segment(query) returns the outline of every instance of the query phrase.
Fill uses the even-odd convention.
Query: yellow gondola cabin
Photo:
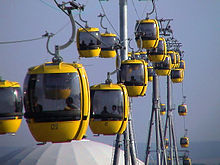
[[[184,157],[183,160],[183,165],[191,165],[191,159],[188,157]]]
[[[113,135],[117,134],[121,134],[125,131],[127,124],[129,112],[129,103],[127,90],[125,86],[121,84],[117,84],[108,83],[104,84],[95,85],[90,88],[91,92],[91,112],[90,127],[93,133],[96,134]]]
[[[189,138],[184,136],[185,137],[181,137],[180,140],[180,144],[182,148],[188,148],[189,146]]]
[[[184,70],[182,69],[175,69],[171,70],[171,79],[173,83],[181,83],[184,79]]]
[[[147,67],[144,60],[126,60],[122,61],[120,70],[119,75],[119,83],[123,83],[126,87],[128,92],[128,95],[131,97],[144,96],[146,92],[148,83],[148,74]]]
[[[170,56],[166,56],[164,61],[156,63],[153,63],[154,68],[157,75],[160,76],[165,76],[170,75],[171,69],[171,60]]]
[[[98,57],[100,53],[101,49],[100,34],[99,29],[97,28],[87,27],[89,28],[79,28],[77,32],[77,47],[80,57],[86,57],[84,58],[91,57]]]
[[[89,87],[86,72],[84,68],[81,64],[75,63],[63,63],[65,62],[56,63],[48,62],[41,65],[30,68],[29,69],[25,79],[24,86],[25,117],[30,130],[32,134],[36,141],[43,142],[67,142],[73,140],[81,140],[85,134],[88,126],[90,114],[90,100]]]
[[[169,51],[168,50],[167,55],[171,57],[171,67],[173,70],[176,66],[176,55],[175,51]]]
[[[0,80],[0,134],[8,134],[6,133],[12,134],[16,133],[20,126],[22,119],[22,108],[23,110],[22,95],[20,85],[18,82],[14,82],[6,80]]]
[[[153,67],[151,66],[149,66],[147,67],[148,71],[148,81],[152,82],[153,80]]]
[[[158,44],[159,38],[159,27],[158,23],[156,19],[143,19],[145,20],[137,21],[135,28],[135,38],[138,48],[142,48],[149,49],[156,48]]]
[[[101,42],[102,40],[101,46],[101,50],[100,57],[103,58],[114,58],[116,56],[116,52],[114,48],[114,47],[117,42],[116,38],[116,34],[108,33],[101,33]]]
[[[160,104],[160,113],[161,115],[165,115],[166,113],[166,105],[164,104]]]
[[[186,104],[182,104],[178,106],[178,112],[180,116],[186,116],[188,112],[187,107],[187,105]]]
[[[157,47],[150,50],[148,54],[148,59],[152,62],[160,62],[164,61],[167,54],[167,49],[166,42],[165,38],[161,38],[163,37],[159,38],[158,46]]]

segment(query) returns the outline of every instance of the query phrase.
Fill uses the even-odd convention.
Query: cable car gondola
[[[126,86],[128,93],[129,96],[131,97],[144,96],[147,89],[148,81],[148,76],[147,67],[144,60],[126,60],[122,61],[119,74],[119,82],[117,83],[122,83]]]
[[[99,29],[97,28],[88,27],[86,28],[79,28],[77,31],[77,47],[80,57],[86,57],[84,58],[91,57],[98,57],[100,53],[101,49],[100,34]]]
[[[148,81],[152,82],[153,80],[153,67],[151,66],[149,66],[147,67],[148,71]]]
[[[183,160],[183,165],[191,165],[191,159],[188,157],[184,157]]]
[[[172,161],[170,157],[168,155],[167,161],[167,165],[172,165]]]
[[[185,136],[183,137],[181,137],[180,140],[180,144],[182,148],[188,148],[189,146],[189,138]]]
[[[114,48],[114,47],[117,42],[116,38],[116,34],[108,33],[101,33],[101,42],[102,40],[101,46],[101,50],[100,57],[103,58],[114,58],[116,56],[116,52]]]
[[[181,59],[179,52],[175,52],[176,54],[176,66],[174,67],[179,68],[180,67],[180,63]]]
[[[182,58],[180,61],[179,68],[185,70],[185,62]]]
[[[0,80],[0,125],[0,134],[5,134],[9,133],[12,134],[16,133],[20,126],[22,119],[22,110],[23,106],[22,99],[22,95],[20,85],[18,82],[14,82],[6,80]]]
[[[186,116],[188,111],[187,109],[187,105],[186,104],[182,104],[178,106],[178,112],[180,116]]]
[[[168,138],[165,138],[165,149],[168,149],[169,145],[169,141]]]
[[[129,103],[127,90],[125,86],[121,84],[117,84],[108,83],[104,84],[101,84],[90,87],[91,93],[91,110],[90,127],[93,133],[96,134],[112,135],[117,134],[122,134],[126,128],[127,122],[128,122],[129,108]]]
[[[166,113],[166,105],[164,104],[160,104],[160,113],[161,115],[165,115]]]
[[[148,59],[152,62],[161,62],[165,60],[165,55],[167,55],[167,49],[166,42],[165,38],[161,37],[162,38],[159,38],[158,46],[157,47],[150,50],[148,55]]]
[[[154,68],[157,75],[160,76],[165,76],[170,75],[171,69],[171,60],[170,56],[166,56],[164,61],[156,63],[153,63]]]
[[[143,19],[145,20],[137,21],[135,28],[136,32],[135,33],[135,38],[138,48],[143,48],[147,49],[156,48],[158,44],[159,38],[159,27],[158,23],[156,19]]]
[[[30,130],[32,134],[36,141],[43,142],[67,142],[73,140],[81,140],[85,134],[88,126],[89,121],[90,109],[90,100],[89,87],[86,72],[84,68],[81,64],[75,63],[68,63],[60,62],[58,63],[48,62],[41,65],[29,68],[25,79],[24,86],[24,93],[25,115],[26,120]]]
[[[171,71],[171,79],[173,83],[181,83],[183,81],[184,77],[184,70],[182,69],[174,69],[172,70]]]
[[[176,66],[176,55],[175,51],[168,51],[167,54],[168,55],[171,57],[171,64],[172,62],[171,67],[172,68],[174,69]]]

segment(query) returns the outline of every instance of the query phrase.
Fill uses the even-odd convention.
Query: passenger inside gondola
[[[37,97],[34,97],[33,100],[33,106],[34,112],[42,112],[43,108],[42,105],[38,104],[38,100]]]
[[[116,105],[112,105],[112,114],[120,114],[119,108],[118,110]]]
[[[109,114],[108,110],[107,112],[107,107],[105,106],[104,105],[103,110],[101,113],[103,115]]]
[[[64,110],[78,110],[79,108],[74,104],[73,99],[72,97],[68,97],[66,100],[66,108],[65,106]]]

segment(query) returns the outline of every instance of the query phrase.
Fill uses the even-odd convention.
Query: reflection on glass
[[[122,64],[121,67],[120,77],[120,81],[126,85],[135,85],[140,86],[144,85],[144,65],[142,64]]]
[[[136,39],[140,39],[139,38],[141,35],[142,39],[149,40],[155,40],[156,38],[156,24],[152,23],[137,23],[136,27],[137,31]]]
[[[50,111],[69,110],[80,110],[81,100],[81,94],[80,90],[79,77],[77,73],[56,73],[52,74],[37,74],[27,75],[25,81],[24,89],[24,93],[25,107],[26,111],[36,112],[40,112],[44,111],[46,112]],[[67,109],[67,106],[69,106],[69,109]]]
[[[164,41],[160,40],[159,39],[158,45],[155,49],[154,47],[150,52],[150,55],[159,55],[164,54]]]
[[[154,68],[157,69],[170,69],[170,65],[171,65],[169,61],[169,59],[167,56],[166,59],[162,62],[154,63]]]
[[[123,116],[124,102],[123,94],[121,90],[91,90],[91,112],[91,116],[96,119],[113,120],[122,120]]]
[[[80,49],[83,50],[98,49],[96,48],[100,47],[100,43],[101,44],[99,40],[100,40],[100,34],[97,30],[96,32],[80,32],[79,37],[80,44],[78,45],[80,45]]]
[[[173,79],[177,78],[181,78],[182,76],[182,70],[172,70],[171,73],[171,77],[172,79],[175,78]]]
[[[116,43],[117,42],[115,37],[113,35],[112,37],[108,36],[101,36],[101,41],[102,41],[101,45],[101,49],[104,50],[114,50],[114,47],[113,47]]]
[[[4,88],[0,88],[0,114],[9,113],[22,112],[22,100],[21,89],[18,87],[8,87]]]

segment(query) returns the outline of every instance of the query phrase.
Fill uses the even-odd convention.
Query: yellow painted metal
[[[145,20],[141,20],[141,21],[137,23],[139,24],[147,24],[151,23],[149,24],[153,23],[155,28],[156,34],[156,39],[154,40],[141,39],[143,40],[141,41],[139,37],[135,36],[137,37],[136,40],[136,41],[138,48],[143,48],[147,49],[156,48],[158,44],[159,38],[159,27],[158,23],[156,19],[146,19]],[[141,44],[142,43],[142,46]]]
[[[186,116],[188,112],[187,107],[187,105],[186,104],[182,104],[178,106],[178,114],[181,116]]]
[[[165,59],[165,60],[154,65],[156,65],[159,67],[155,68],[156,75],[157,74],[159,76],[165,76],[170,75],[171,71],[171,60],[170,56],[167,56],[166,54]]]
[[[183,160],[183,165],[191,165],[192,163],[191,164],[191,159],[188,157],[184,157]]]
[[[176,66],[176,55],[175,51],[168,51],[167,54],[168,55],[171,57],[171,64],[172,62],[171,67],[173,70]]]
[[[123,116],[122,120],[117,120],[117,121],[109,119],[108,120],[102,119],[95,119],[91,116],[90,122],[89,124],[91,129],[94,134],[113,135],[118,134],[122,134],[125,130],[127,126],[128,119],[129,113],[129,100],[127,90],[124,84],[115,84],[109,83],[111,84],[100,84],[92,86],[90,88],[91,92],[93,90],[103,90],[108,91],[117,90],[122,92],[123,93],[124,107],[123,112]],[[111,99],[110,97],[109,99]]]
[[[165,149],[168,149],[169,145],[169,141],[168,138],[165,138]]]
[[[145,96],[146,90],[147,90],[148,82],[148,76],[147,65],[146,65],[144,60],[125,60],[123,61],[122,61],[121,65],[125,65],[129,64],[127,65],[131,64],[129,65],[136,64],[142,64],[144,67],[144,77],[143,84],[145,85],[141,86],[130,86],[126,85],[126,86],[128,93],[129,97],[132,97]]]
[[[161,37],[160,36],[158,46],[163,45],[163,52],[159,53],[154,53],[154,50],[158,49],[157,48],[157,47],[151,51],[148,55],[148,59],[152,62],[160,62],[164,61],[167,54],[167,49],[166,42],[165,38]]]
[[[116,55],[116,51],[114,49],[106,50],[101,49],[100,56],[102,58],[114,58]],[[110,37],[116,37],[116,34],[110,33],[101,33],[101,37],[107,37],[105,38]],[[112,46],[114,46],[113,44]]]
[[[6,80],[2,81],[0,81],[0,88],[14,87],[20,87],[20,84],[18,82],[14,82]]]
[[[153,67],[151,66],[146,67],[148,68],[148,81],[152,82],[153,80]]]
[[[119,127],[123,125],[124,125],[124,122],[122,121],[96,121],[93,119],[91,119],[90,122],[90,128],[91,128],[93,133],[96,134],[110,135],[114,135],[118,133],[121,134],[123,133],[125,129],[127,127]],[[125,124],[126,126],[127,124],[127,123]],[[119,131],[122,130],[123,130],[123,131]]]
[[[29,120],[28,118],[27,122],[29,129],[36,141],[43,142],[67,142],[77,138],[76,135],[77,133],[80,128],[81,121],[70,121],[52,122],[35,122],[33,119]]]
[[[15,133],[17,132],[19,128],[22,121],[22,119],[15,115],[12,115],[10,118],[10,119],[7,117],[0,117],[0,134]],[[20,88],[20,84],[17,82],[10,81],[6,80],[1,80],[0,83],[0,88],[11,88],[9,87],[16,88]]]
[[[15,133],[17,132],[19,128],[22,121],[22,119],[20,119],[17,117],[13,118],[15,119],[8,119],[0,118],[0,134]]]
[[[89,50],[79,50],[78,48],[78,50],[80,57],[88,58],[93,57],[98,57],[101,51],[101,48],[96,48],[98,49],[95,49],[91,50],[93,49]]]
[[[165,115],[166,113],[166,105],[164,104],[160,104],[160,115]]]
[[[180,54],[178,52],[174,52],[176,53],[176,64],[175,68],[179,68],[180,66],[180,60],[181,62]]]
[[[80,57],[90,58],[91,57],[98,57],[101,51],[100,44],[99,45],[97,48],[90,49],[84,50],[80,49],[80,33],[87,33],[88,37],[92,38],[91,37],[93,38],[91,39],[95,39],[94,37],[98,37],[96,36],[92,37],[94,36],[92,36],[88,33],[91,32],[98,32],[99,34],[99,29],[97,28],[91,27],[87,27],[89,28],[79,28],[77,31],[77,47],[79,54]]]
[[[139,52],[140,54],[140,58],[143,59],[147,59],[147,52],[141,52],[143,51]]]
[[[116,55],[116,51],[114,50],[101,50],[100,57],[103,58],[114,58]]]
[[[189,146],[189,138],[185,136],[183,137],[181,137],[180,140],[180,144],[182,148],[188,148]]]
[[[173,83],[181,83],[184,79],[184,70],[182,69],[175,69],[171,70],[171,79]]]
[[[85,70],[82,64],[74,63],[66,63],[62,62],[58,64],[50,63],[52,62],[48,62],[38,66],[32,67],[29,69],[27,74],[42,74],[65,73],[70,73],[77,72],[79,76],[81,92],[81,120],[75,121],[65,121],[43,122],[38,122],[33,119],[27,119],[27,123],[29,127],[31,133],[35,139],[36,141],[43,142],[67,142],[73,140],[81,140],[86,133],[88,127],[90,114],[90,93],[87,75]]]

